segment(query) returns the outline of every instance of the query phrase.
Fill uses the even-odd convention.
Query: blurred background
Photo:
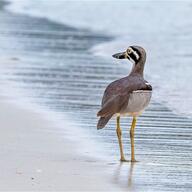
[[[145,77],[153,86],[153,98],[149,107],[139,120],[136,139],[138,159],[142,159],[145,163],[150,157],[152,163],[146,168],[145,164],[140,164],[135,171],[136,183],[137,188],[152,191],[164,190],[177,191],[187,191],[191,189],[191,175],[192,119],[192,93],[191,89],[192,71],[192,3],[188,1],[146,1],[142,0],[134,1],[115,1],[109,0],[99,1],[35,0],[11,0],[7,1],[0,1],[0,56],[2,61],[6,61],[1,67],[1,85],[2,95],[23,105],[44,111],[63,126],[62,134],[65,134],[76,139],[77,135],[70,134],[71,130],[64,127],[67,121],[73,128],[75,133],[78,128],[78,138],[81,142],[88,140],[104,147],[102,153],[118,160],[118,147],[114,129],[115,121],[111,120],[105,130],[96,131],[97,118],[96,114],[99,108],[104,89],[108,83],[129,74],[132,64],[127,61],[117,61],[110,56],[117,52],[123,51],[131,45],[139,45],[145,48],[147,53],[147,61],[145,67]],[[121,121],[126,133],[124,137],[126,149],[129,149],[128,131],[132,119],[126,118]],[[122,177],[117,182],[127,187],[127,180]],[[122,167],[123,176],[127,173],[127,169]],[[90,154],[98,157],[101,152],[99,148],[98,153]],[[145,172],[145,179],[140,176]],[[155,162],[160,166],[154,167]]]
[[[190,1],[131,1],[82,1],[66,1],[59,0],[55,1],[37,0],[11,0],[12,4],[8,6],[8,10],[33,16],[51,20],[59,24],[63,24],[73,28],[79,29],[79,32],[85,30],[99,35],[106,36],[99,42],[91,43],[90,41],[81,39],[83,41],[78,43],[72,34],[66,37],[64,42],[59,41],[60,46],[66,46],[70,49],[77,49],[82,47],[89,46],[88,50],[94,55],[103,56],[112,64],[118,61],[110,60],[112,54],[118,51],[126,49],[130,45],[141,45],[146,49],[148,58],[146,66],[146,74],[150,80],[154,82],[154,88],[158,88],[158,94],[154,95],[168,104],[172,108],[178,112],[188,115],[192,115],[191,109],[192,107],[192,94],[190,82],[192,81],[191,76],[192,71],[191,60],[191,29],[192,24],[191,15],[192,5]],[[49,54],[48,46],[41,49],[45,54]],[[121,68],[126,67],[129,69],[129,63],[126,63],[117,67]],[[52,46],[57,45],[56,41],[48,45]],[[105,42],[110,38],[109,42]],[[180,91],[184,89],[186,91]]]

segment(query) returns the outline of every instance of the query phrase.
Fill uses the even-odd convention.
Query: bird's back
[[[147,83],[141,75],[137,74],[132,74],[130,75],[125,77],[112,82],[112,83],[109,84],[105,90],[102,101],[102,106],[111,98],[115,95],[117,95],[122,94],[126,92],[130,92],[138,90],[148,90]],[[148,86],[150,86],[149,84]]]
[[[152,90],[152,88],[143,78],[140,74],[132,74],[130,75],[125,77],[117,80],[109,84],[105,90],[102,100],[101,110],[99,111],[97,115],[101,117],[98,123],[98,128],[103,128],[107,123],[112,116],[117,113],[121,114],[124,109],[126,109],[129,103],[129,99],[131,95],[134,91],[143,90]]]

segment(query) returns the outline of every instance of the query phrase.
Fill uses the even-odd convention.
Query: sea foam
[[[84,28],[111,35],[115,37],[113,41],[98,45],[91,49],[92,53],[98,56],[104,56],[107,60],[114,53],[125,49],[130,45],[138,44],[143,46],[147,51],[147,62],[145,72],[149,81],[153,84],[154,90],[154,98],[159,102],[164,102],[177,113],[192,116],[192,94],[190,82],[192,81],[192,53],[191,55],[192,46],[190,42],[192,41],[192,32],[191,27],[192,23],[191,1],[162,2],[158,1],[123,1],[119,2],[111,1],[64,1],[28,0],[11,0],[12,3],[6,8],[14,12],[27,14],[32,16],[48,18],[53,21],[69,25],[78,28]]]

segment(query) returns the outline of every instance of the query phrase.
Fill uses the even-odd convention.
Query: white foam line
[[[66,113],[56,112],[48,109],[48,107],[44,106],[44,107],[37,104],[35,104],[39,101],[31,97],[30,96],[30,89],[26,90],[21,88],[17,82],[10,81],[6,80],[6,74],[3,73],[9,71],[11,74],[11,70],[8,70],[7,67],[9,65],[14,66],[19,61],[15,60],[1,57],[0,61],[1,67],[1,74],[0,78],[1,82],[1,95],[2,99],[7,100],[7,101],[24,109],[27,109],[39,114],[41,116],[49,121],[53,122],[55,125],[56,129],[61,130],[64,139],[66,138],[72,142],[77,144],[77,149],[79,150],[80,154],[85,154],[88,156],[104,160],[108,156],[107,152],[102,150],[102,143],[99,143],[93,140],[88,131],[79,126],[74,126],[73,121],[73,117],[69,117]],[[68,135],[64,134],[66,133],[70,134]]]
[[[79,125],[78,127],[73,125],[73,119],[66,114],[64,113],[60,113],[52,111],[35,103],[34,99],[32,99],[27,96],[30,93],[25,93],[25,91],[17,87],[13,88],[14,87],[12,81],[9,85],[9,83],[4,84],[5,86],[6,87],[1,87],[1,95],[3,95],[5,100],[8,100],[9,102],[19,106],[20,108],[27,109],[39,114],[39,115],[55,124],[55,128],[63,132],[63,138],[64,140],[67,136],[67,139],[76,144],[77,144],[78,148],[77,149],[80,154],[86,154],[86,156],[88,156],[103,160],[107,159],[107,152],[102,150],[102,144],[95,141],[89,138],[92,138],[88,132],[81,127]]]

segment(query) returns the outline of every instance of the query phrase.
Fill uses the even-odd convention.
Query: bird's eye
[[[127,50],[128,55],[129,54],[133,51],[129,48]]]

